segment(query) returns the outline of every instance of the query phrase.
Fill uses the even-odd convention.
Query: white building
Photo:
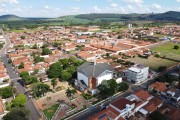
[[[144,81],[148,78],[149,72],[149,67],[144,66],[139,64],[137,64],[132,67],[130,67],[126,72],[125,70],[125,75],[127,79],[127,81],[135,83],[140,83]]]
[[[75,81],[76,86],[80,87],[80,88],[82,91],[87,90],[93,94],[96,94],[98,90],[97,91],[97,86],[100,85],[103,80],[109,80],[113,78],[113,70],[111,66],[107,63],[100,63],[96,64],[96,63],[87,62],[78,67],[77,74],[77,78],[76,83]]]

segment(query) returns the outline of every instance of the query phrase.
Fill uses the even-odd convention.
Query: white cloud
[[[175,0],[178,2],[180,2],[180,0]]]
[[[18,4],[20,2],[17,0],[0,0],[0,4],[1,3],[14,4]]]
[[[156,10],[160,10],[162,7],[158,4],[154,3],[152,6],[152,9]]]
[[[51,8],[47,5],[43,7],[46,9],[48,9]]]
[[[118,6],[118,4],[114,3],[112,3],[109,5],[113,8],[117,8]]]
[[[97,7],[99,6],[96,5],[91,8],[92,12],[98,13],[101,12],[101,9]]]
[[[142,4],[143,2],[143,0],[122,0],[126,3],[131,4]]]
[[[80,12],[80,8],[78,7],[73,7],[71,8],[72,12],[76,13]]]

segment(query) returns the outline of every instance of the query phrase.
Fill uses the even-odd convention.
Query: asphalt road
[[[38,120],[40,119],[40,115],[36,108],[35,107],[33,102],[31,98],[29,98],[28,92],[27,94],[24,88],[21,84],[18,83],[18,80],[20,80],[19,76],[16,74],[11,64],[8,63],[8,59],[6,55],[6,51],[10,44],[11,44],[8,38],[4,35],[4,36],[6,40],[6,42],[3,48],[1,49],[0,54],[2,60],[4,64],[5,65],[10,78],[13,83],[14,87],[16,88],[18,93],[23,94],[25,94],[27,98],[27,104],[25,106],[26,109],[29,110],[30,110],[30,119],[33,120]]]

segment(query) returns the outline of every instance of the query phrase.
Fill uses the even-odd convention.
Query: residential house
[[[149,67],[143,65],[138,64],[134,65],[134,66],[129,68],[129,69],[125,71],[125,76],[127,79],[127,81],[135,83],[140,83],[148,79],[149,71]]]
[[[166,83],[158,82],[156,82],[154,83],[150,85],[149,84],[148,90],[151,91],[155,90],[157,93],[158,94],[162,95],[166,95],[166,91],[168,88]]]

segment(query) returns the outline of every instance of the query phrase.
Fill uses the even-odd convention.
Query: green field
[[[172,66],[178,63],[176,62],[160,58],[150,57],[148,59],[137,57],[134,58],[130,58],[129,61],[139,64],[143,64],[144,65],[149,66],[150,69],[157,71],[160,66],[166,66],[167,68]]]
[[[60,105],[56,104],[44,110],[43,111],[46,116],[48,120],[51,120],[54,115],[54,114],[59,106]]]
[[[180,44],[176,44],[169,42],[167,43],[166,43],[162,45],[152,48],[150,49],[153,51],[160,53],[160,56],[162,57],[166,56],[164,57],[174,59],[176,60],[180,60]],[[179,46],[179,49],[178,50],[174,49],[174,46],[177,45]]]

